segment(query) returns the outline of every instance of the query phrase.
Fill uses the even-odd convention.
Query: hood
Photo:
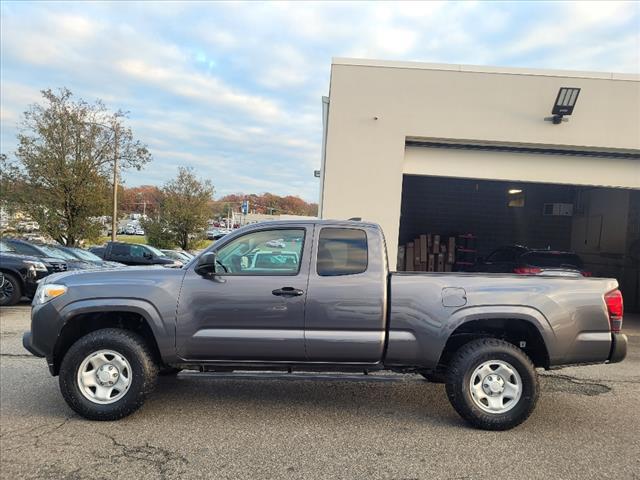
[[[111,268],[119,268],[126,267],[126,265],[122,263],[114,261],[104,261],[100,262],[96,262],[96,265],[98,265],[104,268],[106,267]]]
[[[120,285],[152,283],[156,283],[171,279],[180,278],[184,275],[185,270],[177,268],[166,268],[160,265],[154,266],[130,267],[124,268],[120,267],[106,268],[80,269],[57,273],[45,277],[42,283],[60,283],[68,286],[77,285],[81,285],[85,286],[96,285],[112,286]]]
[[[79,260],[62,260],[67,263],[67,266],[69,270],[83,270],[95,268],[99,268],[97,265],[86,261],[81,260],[77,259]]]
[[[40,261],[45,263],[52,264],[67,264],[67,261],[63,259],[59,258],[51,257],[38,257]]]
[[[23,255],[16,252],[17,253],[7,252],[1,252],[0,257],[9,257],[16,260],[23,260],[44,263],[46,263],[46,261],[40,257],[36,257],[27,255]]]

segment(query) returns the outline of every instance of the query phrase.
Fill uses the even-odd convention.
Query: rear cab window
[[[362,229],[352,228],[325,227],[320,230],[317,255],[317,273],[321,276],[333,276],[350,275],[363,273],[367,270],[368,264],[368,248],[366,232]]]

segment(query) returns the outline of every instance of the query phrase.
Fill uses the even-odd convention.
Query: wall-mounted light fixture
[[[552,111],[552,117],[546,117],[544,121],[550,121],[554,124],[559,124],[564,121],[565,122],[569,120],[564,118],[564,116],[568,116],[572,114],[574,108],[581,89],[579,88],[565,87],[561,87],[556,98]]]
[[[506,191],[508,192],[507,201],[508,207],[525,207],[525,194],[523,188],[510,188]]]

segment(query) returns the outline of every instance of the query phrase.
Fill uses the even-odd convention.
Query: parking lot
[[[57,378],[50,377],[44,361],[31,356],[21,347],[21,334],[29,325],[29,306],[24,304],[0,310],[1,359],[0,366],[0,457],[2,478],[111,478],[384,479],[569,478],[640,478],[640,317],[627,317],[623,330],[631,337],[628,359],[619,365],[581,367],[541,373],[542,395],[536,411],[524,425],[508,432],[487,432],[469,429],[450,407],[442,385],[429,384],[416,375],[377,374],[373,375],[265,374],[200,374],[185,372],[174,378],[161,378],[154,394],[139,412],[119,422],[105,423],[84,421],[67,407],[58,391]]]

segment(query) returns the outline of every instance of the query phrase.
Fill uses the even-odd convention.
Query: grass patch
[[[130,243],[143,244],[147,244],[146,236],[138,235],[116,235],[116,241]],[[102,245],[106,243],[111,241],[111,236],[105,236],[100,238],[96,244],[98,245]]]

